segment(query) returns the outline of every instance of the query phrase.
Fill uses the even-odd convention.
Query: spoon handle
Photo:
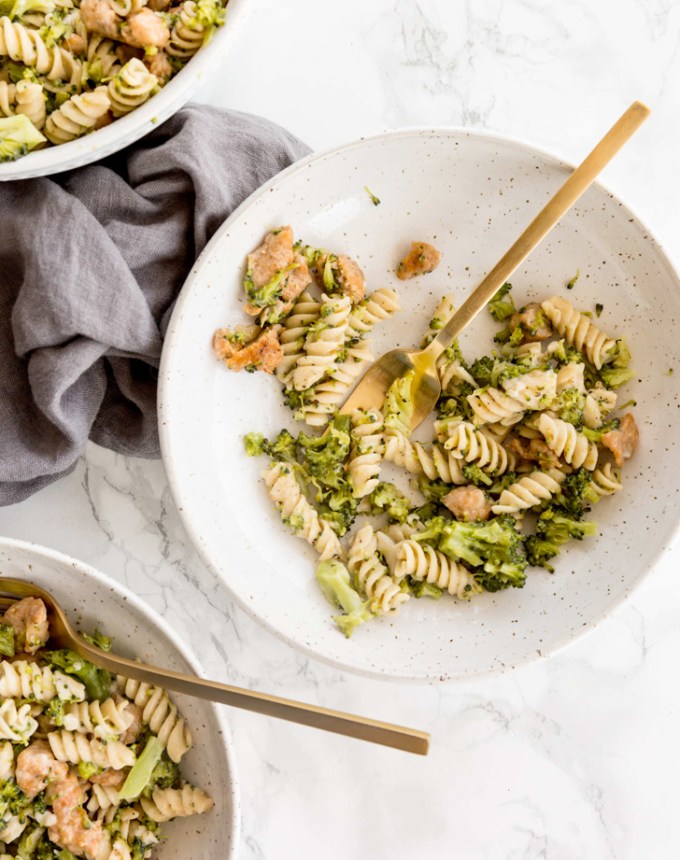
[[[547,234],[590,186],[598,175],[648,117],[651,111],[644,103],[636,101],[629,107],[548,202],[505,254],[443,328],[433,342],[433,352],[437,353],[449,346],[494,296],[497,291]]]

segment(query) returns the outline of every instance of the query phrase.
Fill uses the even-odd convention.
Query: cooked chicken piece
[[[163,48],[169,40],[170,34],[168,26],[161,17],[148,8],[143,8],[126,19],[121,19],[105,0],[82,0],[80,11],[81,18],[87,30],[115,40],[137,48],[154,47]]]
[[[112,787],[116,789],[120,789],[124,783],[127,777],[127,769],[116,770],[112,768],[107,768],[101,772],[93,774],[89,779],[91,783],[100,785],[106,787]]]
[[[73,33],[66,38],[65,37],[63,44],[73,55],[80,55],[85,53],[87,45],[85,39],[80,35],[76,33]]]
[[[621,420],[619,429],[610,431],[604,434],[601,439],[602,445],[610,450],[614,457],[615,462],[618,467],[622,466],[625,460],[629,459],[635,451],[639,443],[639,431],[632,414],[626,413]]]
[[[281,319],[290,308],[294,300],[311,282],[312,278],[305,258],[293,249],[293,232],[289,225],[268,233],[262,244],[247,257],[247,270],[253,289],[259,290],[271,283],[275,278],[280,277],[279,292],[275,300],[267,304],[276,306],[275,319]],[[255,316],[263,312],[263,308],[249,302],[244,307],[246,313]],[[271,318],[273,312],[269,311],[265,316]]]
[[[353,304],[360,302],[365,296],[365,277],[361,268],[353,259],[346,255],[322,254],[315,263],[315,271],[320,286],[327,292],[337,292],[349,296]],[[334,287],[330,289],[324,281],[324,274],[327,269],[333,280]]]
[[[506,448],[516,454],[521,460],[538,463],[539,467],[544,470],[555,468],[560,468],[561,464],[559,458],[543,439],[537,439],[526,440],[518,437],[514,437],[507,442]]]
[[[55,759],[48,742],[44,740],[38,740],[33,742],[18,754],[16,761],[15,779],[18,786],[28,798],[33,799],[44,790],[51,781],[65,778],[68,771],[68,765]]]
[[[257,337],[261,330],[259,326],[255,325],[236,325],[233,331],[226,328],[218,329],[215,333],[213,340],[213,348],[218,359],[226,360],[232,357],[241,349],[252,342]]]
[[[548,338],[553,334],[553,330],[550,321],[545,315],[539,303],[529,303],[519,311],[517,311],[510,316],[508,320],[508,328],[512,330],[520,326],[523,333],[523,343],[537,342]]]
[[[453,513],[457,520],[468,522],[488,519],[492,504],[481,489],[473,485],[457,487],[441,499],[442,503]]]
[[[32,597],[26,597],[9,607],[2,618],[3,622],[13,627],[15,636],[15,650],[33,654],[47,643],[49,636],[49,630],[46,607],[41,599]]]
[[[283,358],[283,351],[279,339],[279,334],[282,330],[282,326],[275,325],[263,330],[260,335],[246,345],[239,348],[231,355],[223,359],[231,370],[254,369],[272,374]]]
[[[153,74],[161,81],[169,79],[172,74],[172,67],[168,55],[163,51],[159,51],[152,55],[143,57],[143,61],[149,71]]]
[[[397,270],[397,277],[402,280],[406,280],[421,275],[430,273],[436,269],[440,262],[441,258],[441,254],[433,245],[423,242],[412,242],[410,250],[404,258],[399,264]]]

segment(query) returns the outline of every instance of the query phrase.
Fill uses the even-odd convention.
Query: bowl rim
[[[178,636],[165,619],[130,590],[91,565],[57,550],[29,541],[0,536],[0,552],[4,549],[28,551],[48,561],[57,563],[79,571],[102,586],[115,592],[125,603],[130,605],[163,633],[186,661],[196,675],[203,675],[202,668],[197,658],[185,643]],[[221,731],[230,775],[229,786],[232,808],[230,832],[230,851],[224,860],[236,860],[241,831],[241,800],[234,745],[230,726],[222,711],[217,707],[216,703],[210,702],[209,706]]]
[[[224,49],[235,35],[250,11],[253,0],[229,0],[224,25],[217,29],[212,37],[162,89],[146,102],[109,125],[67,143],[31,152],[16,161],[0,163],[0,182],[54,175],[98,161],[130,145],[146,135],[169,118],[188,102],[212,67],[217,68]]]
[[[634,592],[656,567],[659,561],[680,533],[680,514],[671,530],[667,543],[658,549],[632,585],[607,608],[586,622],[580,630],[564,637],[544,651],[535,650],[517,661],[466,674],[425,676],[381,672],[375,669],[354,666],[328,655],[321,654],[303,642],[293,638],[256,612],[251,603],[232,589],[205,550],[192,520],[182,500],[178,479],[170,453],[171,445],[169,423],[163,418],[170,373],[170,358],[185,305],[189,300],[189,289],[216,246],[231,226],[254,201],[267,195],[271,187],[295,173],[304,171],[312,162],[339,155],[368,143],[408,137],[447,136],[453,138],[457,136],[476,137],[498,142],[541,157],[560,169],[574,170],[577,165],[551,150],[534,144],[524,139],[490,130],[453,125],[431,126],[418,125],[398,128],[362,137],[307,155],[278,173],[247,197],[218,228],[193,265],[175,303],[163,343],[158,381],[158,424],[162,459],[174,501],[187,534],[202,560],[247,615],[296,650],[337,669],[364,677],[390,682],[431,685],[445,683],[463,683],[504,675],[513,670],[549,659],[591,633],[623,606]],[[642,229],[680,289],[680,268],[656,234],[628,202],[602,182],[597,180],[591,184],[616,202]]]

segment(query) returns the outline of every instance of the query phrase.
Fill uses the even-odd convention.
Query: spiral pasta
[[[12,741],[18,743],[27,743],[28,739],[38,729],[38,722],[32,717],[30,704],[26,703],[17,706],[13,699],[6,699],[0,705],[0,739]]]
[[[616,407],[617,397],[616,392],[600,386],[597,386],[587,392],[583,412],[583,422],[585,426],[592,429],[596,429],[602,426],[605,417]]]
[[[525,476],[502,491],[498,501],[492,508],[493,514],[512,514],[541,505],[549,500],[560,491],[560,487],[566,476],[564,471],[556,469],[545,471],[536,470]]]
[[[77,764],[82,762],[91,763],[102,768],[110,768],[117,770],[132,766],[136,759],[134,752],[122,742],[115,740],[102,741],[88,738],[86,734],[64,730],[47,733],[47,739],[54,757],[59,761]]]
[[[462,471],[461,461],[441,445],[437,443],[427,446],[419,442],[412,442],[403,434],[393,431],[386,434],[384,459],[404,468],[412,474],[424,474],[431,480],[440,479],[446,483],[459,485],[468,482]]]
[[[58,80],[73,86],[79,86],[82,69],[82,63],[69,52],[60,46],[48,47],[38,30],[30,29],[18,22],[12,22],[9,17],[3,15],[0,19],[0,57],[4,56],[33,68],[38,74],[45,75],[48,80],[53,81]]]
[[[100,703],[99,701],[75,703],[66,705],[64,709],[63,728],[72,732],[86,732],[103,739],[115,738],[125,733],[132,721],[132,716],[128,711],[128,702],[123,700],[119,704],[111,697]]]
[[[351,304],[350,298],[346,296],[334,297],[322,295],[321,300],[322,304],[318,325],[308,331],[303,345],[304,355],[300,356],[291,375],[292,387],[298,391],[309,389],[326,375],[331,375],[345,341]]]
[[[371,602],[371,610],[378,615],[397,611],[401,605],[409,599],[409,594],[401,590],[377,555],[377,539],[372,525],[366,525],[356,533],[348,554],[348,568],[355,578],[359,588]]]
[[[396,559],[395,578],[399,581],[407,576],[435,585],[455,597],[468,600],[483,590],[470,571],[462,565],[449,558],[443,553],[426,544],[423,544],[416,540],[405,540],[396,545]]]
[[[559,296],[555,296],[542,303],[541,307],[558,333],[571,345],[585,354],[589,361],[599,370],[605,364],[613,359],[616,341],[605,334],[586,316],[578,311],[565,299]]]
[[[557,372],[556,389],[558,394],[568,389],[574,388],[581,393],[585,393],[584,371],[585,367],[583,363],[579,362],[569,362],[561,367]]]
[[[524,415],[525,409],[524,405],[500,389],[490,387],[485,389],[479,389],[466,398],[473,412],[473,420],[476,425],[491,423],[499,423],[505,426],[509,426],[520,421]]]
[[[352,338],[363,338],[379,323],[400,310],[398,296],[394,290],[387,288],[379,288],[356,305],[350,313],[348,321],[348,335]]]
[[[475,463],[484,471],[492,475],[501,475],[514,467],[514,455],[507,450],[490,436],[479,430],[471,423],[462,421],[450,430],[450,434],[444,445],[445,449],[456,458],[464,459],[469,463]]]
[[[329,523],[322,519],[303,494],[300,486],[290,466],[276,461],[262,474],[271,499],[279,511],[282,518],[291,528],[294,533],[308,542],[316,549],[322,560],[335,556],[342,557],[344,554],[338,538]]]
[[[340,404],[347,395],[351,387],[373,357],[367,342],[361,341],[354,346],[346,348],[346,359],[333,370],[332,375],[323,379],[313,387],[305,397],[305,401],[296,416],[304,420],[307,425],[314,426],[324,426],[337,410]]]
[[[186,0],[180,6],[177,20],[171,31],[170,39],[166,49],[170,56],[187,59],[194,55],[202,45],[206,35],[206,31],[198,19],[198,8],[194,0]]]
[[[8,117],[14,114],[16,95],[16,84],[0,80],[0,117]]]
[[[13,778],[15,770],[14,763],[14,752],[12,745],[9,741],[6,741],[0,744],[0,780],[5,781]]]
[[[92,92],[74,95],[47,117],[45,124],[45,135],[50,142],[58,144],[72,140],[92,130],[100,119],[108,113],[110,102],[106,87],[99,87]]]
[[[593,470],[597,464],[598,456],[597,446],[589,440],[570,423],[544,413],[539,416],[536,426],[550,448],[567,463],[575,468],[584,467],[589,470]]]
[[[165,822],[177,817],[183,817],[207,812],[212,808],[213,802],[209,795],[202,790],[191,785],[187,784],[180,789],[169,788],[165,789],[155,788],[150,798],[142,796],[140,803],[145,814],[153,821],[159,823]]]
[[[321,302],[315,299],[310,292],[306,290],[297,298],[291,312],[283,323],[284,327],[279,339],[283,353],[283,359],[275,371],[278,378],[284,382],[295,367],[300,356],[304,354],[304,342],[306,333],[310,326],[318,320],[321,309]]]
[[[184,719],[179,716],[176,708],[165,690],[133,679],[126,679],[119,675],[118,682],[126,697],[142,710],[142,720],[167,748],[168,754],[172,761],[179,762],[183,756],[192,746],[192,737]]]
[[[5,661],[0,662],[0,696],[4,698],[19,698],[31,701],[46,703],[56,698],[64,702],[79,702],[85,699],[85,686],[73,677],[64,674],[47,666],[41,666],[21,660],[17,660],[12,663]]]
[[[384,452],[384,425],[381,413],[377,409],[367,410],[355,410],[351,415],[351,444],[347,469],[353,494],[357,498],[361,498],[372,492],[379,482],[380,467]]]
[[[120,71],[121,67],[120,61],[116,49],[116,44],[113,40],[97,34],[91,34],[88,41],[86,54],[88,66],[96,70],[104,81],[112,78]]]
[[[596,494],[600,498],[614,494],[622,489],[621,476],[620,471],[614,467],[610,463],[606,463],[602,468],[598,468],[593,471],[591,483],[591,487]]]
[[[138,58],[133,58],[122,67],[108,84],[108,94],[111,112],[114,117],[120,117],[144,103],[153,93],[158,84],[158,78],[148,71],[145,65]]]

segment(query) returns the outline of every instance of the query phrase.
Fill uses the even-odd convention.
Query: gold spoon
[[[415,429],[435,406],[442,390],[436,369],[436,360],[486,305],[516,269],[590,186],[601,171],[618,152],[651,113],[650,109],[637,100],[625,112],[575,170],[496,265],[427,347],[419,350],[395,349],[383,355],[365,373],[354,391],[339,410],[345,415],[356,409],[380,408],[390,385],[409,371],[416,370],[411,390],[414,403],[414,410],[411,429]]]
[[[428,754],[430,737],[428,733],[375,720],[198,678],[136,662],[91,646],[72,628],[63,610],[49,592],[28,581],[0,576],[0,607],[6,608],[22,597],[37,597],[43,600],[47,608],[51,640],[57,647],[70,649],[99,668],[153,685],[169,689],[183,694],[213,701],[339,734],[421,755]]]

